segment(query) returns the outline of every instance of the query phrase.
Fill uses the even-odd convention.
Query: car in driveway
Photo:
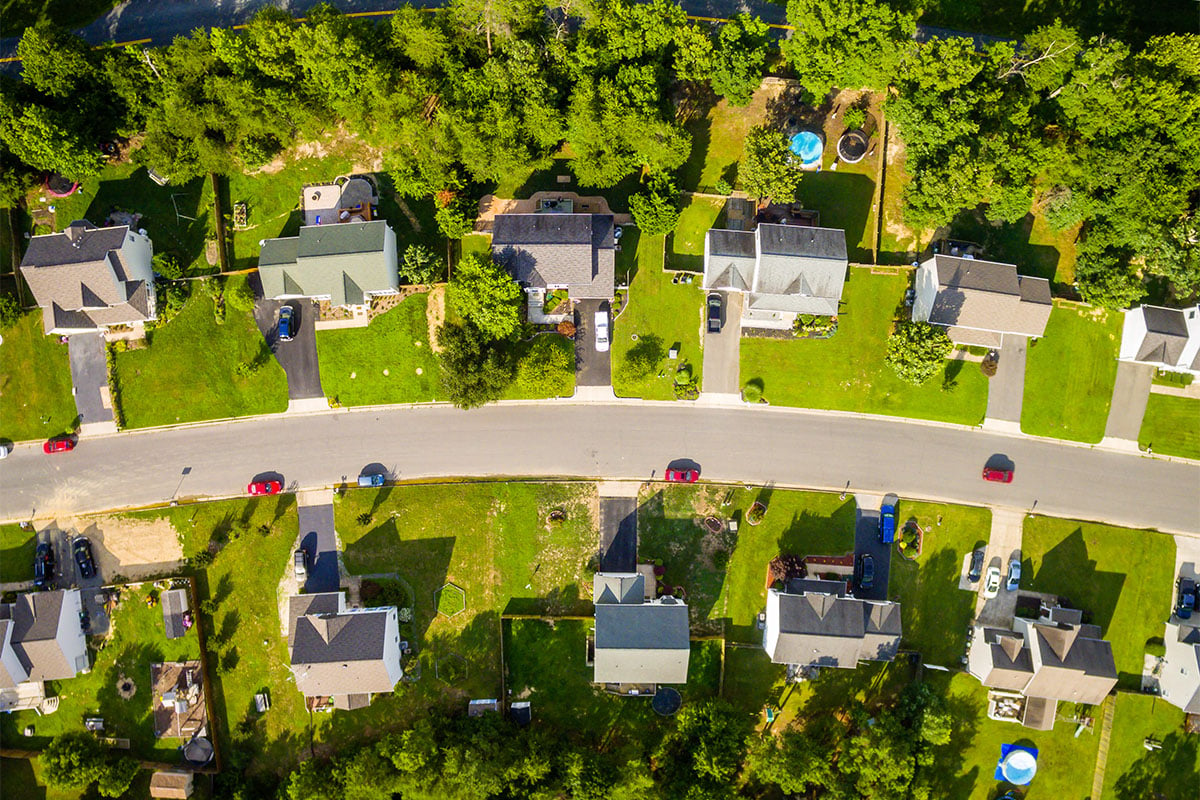
[[[719,333],[722,326],[722,311],[723,299],[720,293],[713,292],[708,295],[707,300],[707,329],[709,333]]]
[[[977,549],[972,552],[967,578],[970,583],[975,583],[980,580],[982,573],[985,554],[984,549]]]
[[[864,553],[859,557],[859,579],[858,584],[860,589],[869,589],[873,587],[874,573],[874,567],[873,558],[870,554]]]
[[[53,548],[49,542],[41,542],[36,546],[34,562],[34,586],[41,589],[54,579],[54,570],[55,562]]]
[[[280,341],[291,341],[294,337],[297,326],[294,309],[288,305],[283,305],[280,310],[277,328],[277,336]]]
[[[278,494],[281,490],[281,482],[274,480],[264,480],[252,482],[247,486],[247,493],[252,496],[262,496]]]
[[[880,543],[893,543],[895,539],[898,496],[894,494],[887,494],[881,505],[879,539]]]
[[[94,577],[96,572],[90,541],[85,537],[80,536],[74,539],[72,543],[72,551],[74,560],[78,568],[81,579],[90,579]]]
[[[1013,481],[1014,470],[1010,469],[1002,469],[985,467],[982,473],[983,480],[990,482],[1009,483]]]
[[[308,551],[304,548],[295,550],[293,558],[294,573],[295,579],[302,584],[307,578],[307,572],[309,560]]]
[[[1176,609],[1177,616],[1181,619],[1190,619],[1193,611],[1198,607],[1197,598],[1197,587],[1194,580],[1186,578],[1179,579],[1178,594],[1178,599]]]
[[[1006,591],[1018,591],[1021,575],[1021,562],[1016,559],[1010,560],[1008,576],[1006,586]]]
[[[51,454],[69,452],[75,448],[75,443],[73,439],[65,436],[53,438],[45,442],[43,446],[44,453]]]
[[[699,470],[693,469],[678,469],[668,468],[664,474],[664,478],[667,482],[690,483],[695,483],[699,477]]]
[[[985,582],[983,596],[988,599],[994,598],[998,595],[1001,584],[1001,572],[999,566],[993,565],[988,568],[985,578]]]
[[[609,320],[607,311],[597,311],[594,316],[595,338],[595,349],[599,352],[605,352],[609,350],[610,341],[609,334]]]

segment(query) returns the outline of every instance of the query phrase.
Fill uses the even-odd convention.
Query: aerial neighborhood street
[[[873,0],[537,3],[221,3],[11,0],[0,19],[0,795],[4,798],[463,799],[610,798],[1193,800],[1200,796],[1200,113],[1200,41],[1183,0],[1094,7]]]

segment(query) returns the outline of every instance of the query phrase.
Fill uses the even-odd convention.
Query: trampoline
[[[206,737],[196,736],[182,746],[182,754],[185,761],[194,766],[204,766],[213,760],[214,750],[210,741]]]
[[[861,130],[852,130],[844,133],[840,139],[837,147],[839,159],[843,162],[852,164],[862,160],[868,150],[869,143],[866,135]]]
[[[668,687],[659,687],[652,699],[652,707],[655,712],[661,716],[667,717],[673,715],[678,711],[682,704],[682,699],[680,693],[675,689]]]
[[[58,198],[65,198],[70,196],[76,192],[79,188],[80,184],[57,173],[52,173],[47,175],[44,181],[44,187],[47,193],[52,196]]]
[[[811,131],[800,131],[792,136],[790,142],[790,151],[799,158],[803,166],[810,166],[819,163],[823,152],[823,142],[821,136]]]

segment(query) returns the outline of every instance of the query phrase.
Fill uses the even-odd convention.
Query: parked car
[[[309,557],[306,549],[300,548],[295,551],[294,556],[294,574],[297,581],[302,582],[306,581]]]
[[[895,539],[897,507],[898,497],[894,494],[887,494],[884,499],[881,508],[879,538],[880,543],[892,543]]]
[[[978,582],[981,578],[985,553],[983,549],[977,549],[972,552],[969,569],[967,577],[969,582],[974,583]]]
[[[609,350],[610,339],[609,338],[609,320],[607,311],[600,311],[595,314],[594,320],[595,330],[595,349],[599,352],[604,352]]]
[[[0,459],[4,459],[10,454],[12,450],[12,446],[4,443],[0,443]]]
[[[36,546],[34,564],[34,584],[36,588],[41,588],[54,579],[54,568],[55,562],[53,548],[49,542],[41,542]]]
[[[282,489],[280,481],[270,480],[251,482],[247,487],[248,494],[252,496],[273,495],[279,493]]]
[[[999,566],[992,565],[988,569],[986,575],[984,590],[984,597],[988,599],[997,597],[1001,583],[1001,572]]]
[[[296,330],[296,322],[294,319],[294,311],[291,306],[285,305],[280,308],[277,330],[278,339],[281,341],[292,341]]]
[[[982,475],[984,480],[990,482],[1011,483],[1013,480],[1014,470],[1006,470],[984,467]]]
[[[664,479],[669,482],[694,483],[699,479],[699,470],[689,469],[674,469],[668,468],[664,474]]]
[[[713,292],[708,295],[707,300],[707,317],[708,323],[707,330],[711,333],[719,333],[722,326],[722,311],[723,299],[720,293]]]
[[[44,453],[49,454],[68,452],[72,451],[76,445],[72,437],[60,436],[51,439],[44,443],[43,448]]]
[[[386,479],[385,475],[380,472],[375,474],[366,474],[358,476],[357,485],[362,488],[379,487],[384,486]]]
[[[96,572],[90,542],[87,538],[81,536],[74,539],[72,546],[73,557],[79,569],[81,579],[89,579],[95,576]]]
[[[1016,559],[1011,559],[1009,566],[1009,571],[1006,586],[1006,591],[1018,591],[1021,575],[1021,562]]]
[[[1178,601],[1176,611],[1177,616],[1182,619],[1188,619],[1192,616],[1192,611],[1197,608],[1197,589],[1195,581],[1182,577],[1179,581]]]
[[[874,574],[873,557],[869,554],[865,553],[860,556],[860,569],[859,588],[864,589],[870,589],[873,584]]]

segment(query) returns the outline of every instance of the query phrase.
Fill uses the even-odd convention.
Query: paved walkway
[[[1000,354],[996,375],[990,378],[986,419],[990,421],[1003,421],[1019,423],[1021,419],[1028,339],[1024,337],[1006,334]]]
[[[1104,439],[1137,441],[1145,412],[1155,370],[1152,366],[1127,362],[1119,362]]]
[[[1015,612],[1017,592],[1009,591],[1005,588],[1010,560],[1021,558],[1022,529],[1025,512],[1021,510],[993,508],[990,534],[984,557],[984,573],[979,583],[976,611],[976,622],[981,625],[1010,629]],[[1001,571],[1001,587],[997,597],[988,599],[984,597],[987,570],[996,565]]]
[[[1200,381],[1195,381],[1186,387],[1180,386],[1172,386],[1157,384],[1152,384],[1150,389],[1151,393],[1168,395],[1191,398],[1200,399]]]

